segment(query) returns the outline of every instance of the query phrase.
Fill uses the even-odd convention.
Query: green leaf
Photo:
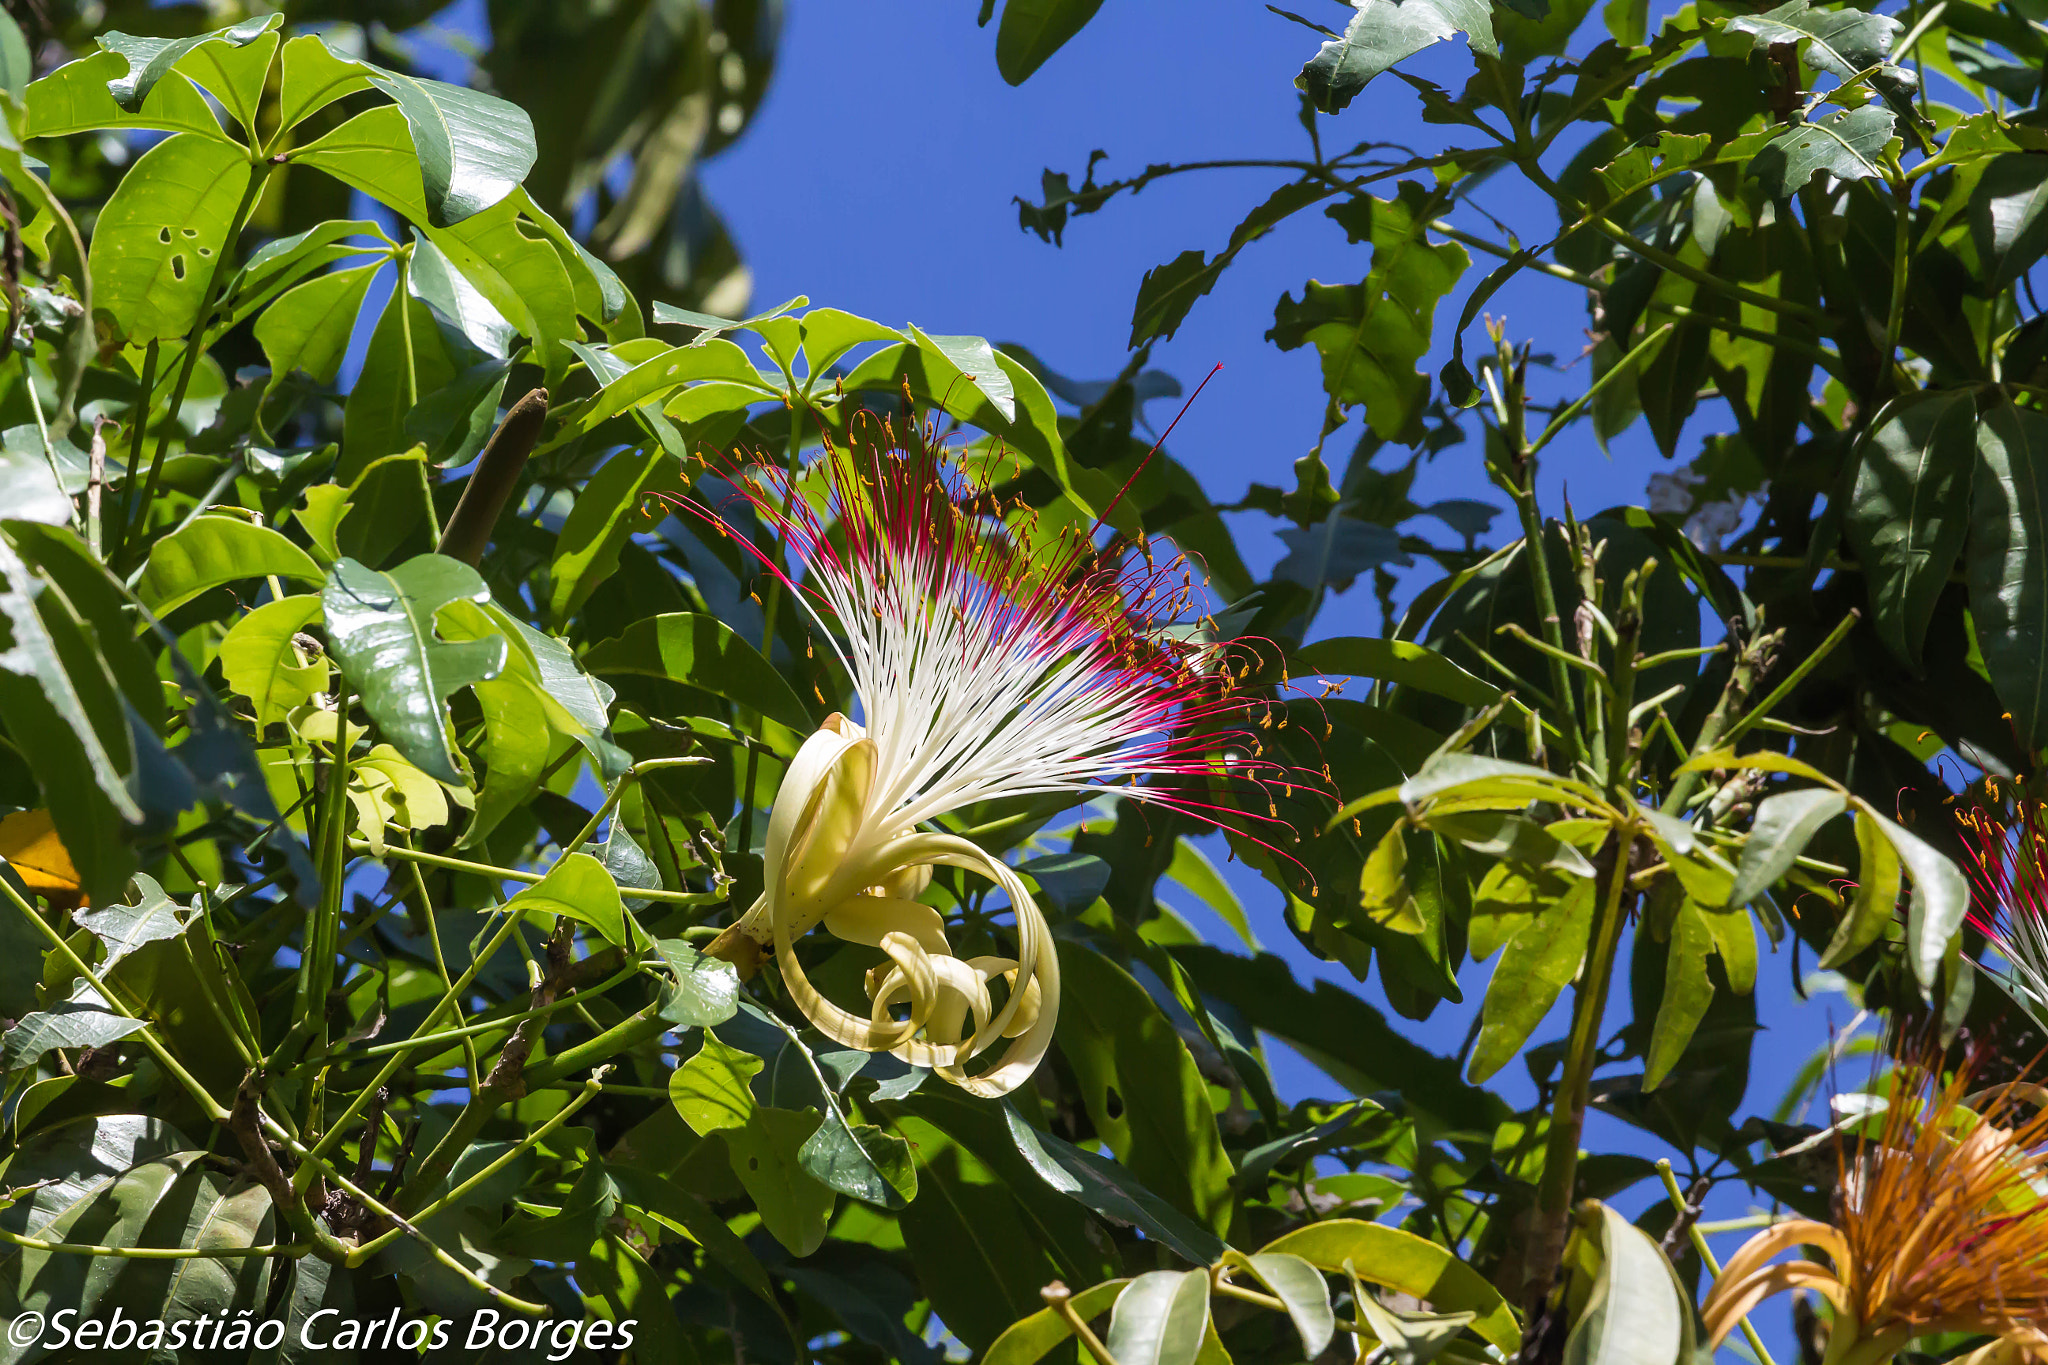
[[[1982,266],[1989,274],[1988,287],[1997,292],[2012,287],[2048,250],[2048,157],[2015,153],[1994,157],[1967,197],[1972,234]]]
[[[1727,903],[1730,908],[1750,905],[1789,871],[1819,828],[1848,809],[1849,797],[1825,787],[1776,793],[1761,801],[1744,845]]]
[[[8,519],[32,521],[50,525],[69,525],[75,516],[75,506],[60,482],[41,446],[40,436],[31,428],[24,434],[33,439],[33,446],[13,443],[13,429],[9,429],[7,445],[0,446],[0,505],[6,508]]]
[[[574,502],[556,540],[554,560],[550,568],[549,612],[558,630],[617,569],[622,548],[634,533],[650,529],[666,518],[669,508],[650,495],[679,492],[687,487],[679,457],[656,443],[616,452],[589,480]]]
[[[1197,299],[1208,294],[1223,272],[1245,246],[1267,234],[1274,226],[1301,209],[1329,197],[1330,187],[1313,181],[1301,181],[1281,187],[1258,206],[1234,229],[1226,247],[1211,260],[1198,250],[1185,251],[1170,262],[1147,272],[1141,282],[1133,312],[1130,346],[1134,348],[1148,339],[1171,339]]]
[[[1006,0],[997,34],[996,57],[998,69],[1004,80],[1012,86],[1021,85],[1089,21],[1100,7],[1103,0]]]
[[[1066,1317],[1049,1307],[1017,1321],[995,1341],[983,1358],[983,1365],[1033,1365],[1074,1336]],[[1069,1305],[1076,1316],[1086,1322],[1108,1309],[1131,1281],[1127,1279],[1116,1279],[1094,1285],[1071,1296]]]
[[[459,688],[497,676],[507,660],[507,645],[503,638],[452,643],[438,639],[435,621],[440,609],[456,601],[489,602],[489,590],[472,567],[440,555],[421,555],[385,575],[345,557],[337,562],[328,578],[323,596],[332,655],[382,735],[419,769],[450,785],[466,784],[449,744],[444,708],[445,699]]]
[[[1343,111],[1371,79],[1416,53],[1463,31],[1473,52],[1490,56],[1499,53],[1488,8],[1476,0],[1362,0],[1340,36],[1324,43],[1294,81],[1319,111],[1329,115]]]
[[[1209,1280],[1205,1269],[1184,1272],[1154,1271],[1137,1276],[1116,1300],[1105,1344],[1118,1365],[1194,1365],[1209,1325]]]
[[[193,330],[210,281],[229,242],[226,236],[253,174],[247,153],[238,146],[191,133],[177,133],[145,152],[121,179],[95,223],[88,259],[96,306],[108,309],[126,340],[137,344],[159,339],[181,339]]]
[[[18,100],[34,76],[34,62],[27,41],[18,24],[11,16],[0,16],[0,87]]]
[[[1939,978],[1950,942],[1960,930],[1970,906],[1970,885],[1959,867],[1934,847],[1859,799],[1856,803],[1859,815],[1870,818],[1891,844],[1912,879],[1906,937],[1908,959],[1923,989],[1930,989]]]
[[[674,990],[664,992],[660,1013],[665,1021],[683,1027],[706,1027],[730,1020],[737,1013],[740,985],[736,972],[731,964],[699,954],[682,939],[656,940],[654,946],[675,976]]]
[[[1347,1260],[1361,1279],[1425,1301],[1440,1311],[1476,1313],[1470,1330],[1512,1358],[1522,1343],[1514,1312],[1485,1278],[1444,1248],[1412,1233],[1373,1223],[1341,1218],[1329,1219],[1283,1235],[1261,1248],[1259,1255],[1291,1254],[1326,1272],[1344,1273]]]
[[[127,63],[127,72],[108,81],[108,93],[123,107],[134,109],[186,54],[207,44],[246,45],[278,28],[284,22],[281,13],[247,19],[233,26],[190,37],[172,39],[131,35],[111,30],[96,39],[103,50],[119,54]]]
[[[618,1233],[607,1226],[588,1252],[576,1260],[577,1284],[592,1315],[616,1323],[621,1330],[614,1340],[623,1340],[625,1327],[632,1327],[635,1359],[678,1361],[688,1360],[693,1347],[668,1299],[668,1273],[654,1268]]]
[[[144,1234],[159,1205],[202,1155],[196,1151],[182,1151],[135,1162],[88,1198],[68,1207],[41,1230],[45,1239],[121,1247],[144,1245]],[[19,1323],[25,1310],[46,1316],[62,1309],[74,1309],[82,1319],[90,1318],[119,1280],[129,1261],[110,1257],[86,1257],[23,1247],[0,1261],[0,1315]]]
[[[572,358],[564,343],[579,339],[575,289],[561,258],[547,239],[533,235],[520,215],[520,199],[514,196],[447,228],[427,227],[425,236],[509,325],[532,341],[536,359],[552,384],[558,382]],[[441,304],[423,277],[419,293],[431,303]]]
[[[0,537],[0,613],[10,638],[0,657],[0,707],[10,718],[10,733],[35,771],[61,838],[81,871],[102,865],[106,870],[87,880],[86,893],[93,900],[108,900],[133,864],[131,857],[100,849],[107,822],[88,812],[96,790],[121,820],[140,821],[141,813],[123,781],[133,758],[128,729],[114,680],[88,640],[85,626],[49,579],[33,574],[5,537]],[[84,757],[90,779],[82,786],[71,780],[79,757]],[[46,709],[55,726],[46,726],[36,711]]]
[[[358,62],[336,55],[318,34],[307,34],[288,39],[282,46],[278,100],[279,133],[287,132],[312,114],[345,96],[370,88],[368,78]]]
[[[414,153],[410,130],[404,113],[396,105],[381,105],[357,115],[317,139],[286,154],[291,163],[312,166],[400,212],[413,223],[427,223],[430,217],[420,163]]]
[[[454,224],[492,207],[518,187],[535,162],[537,151],[532,121],[521,107],[491,95],[362,63],[371,84],[396,100],[406,122],[417,157],[429,220],[438,227]]]
[[[1033,1172],[1050,1187],[1106,1217],[1142,1229],[1147,1237],[1194,1265],[1209,1265],[1225,1251],[1225,1244],[1207,1228],[1192,1221],[1136,1179],[1121,1165],[1070,1144],[1053,1134],[1032,1127],[1018,1113],[1014,1104],[1005,1104],[1003,1111],[1010,1139]]]
[[[1646,1053],[1642,1090],[1655,1090],[1679,1061],[1711,1003],[1714,991],[1708,972],[1707,957],[1714,944],[1705,912],[1689,897],[1682,902],[1671,930],[1664,988]],[[1637,951],[1649,951],[1649,943],[1640,943]]]
[[[1275,309],[1275,324],[1266,337],[1284,351],[1311,343],[1320,355],[1324,387],[1337,411],[1363,404],[1371,430],[1385,440],[1409,440],[1429,390],[1428,379],[1414,367],[1430,347],[1435,309],[1470,264],[1466,251],[1455,243],[1429,244],[1425,234],[1430,208],[1422,193],[1411,186],[1393,201],[1362,197],[1334,206],[1329,212],[1354,242],[1372,244],[1372,268],[1358,285],[1333,286],[1309,281],[1299,302],[1284,294]],[[1389,7],[1392,0],[1372,0],[1374,7]],[[1409,0],[1405,10],[1427,1]]]
[[[823,1119],[816,1131],[804,1142],[798,1153],[801,1166],[827,1187],[877,1207],[893,1209],[906,1208],[917,1192],[916,1170],[908,1143],[874,1126],[850,1122],[834,1101],[828,1100]]]
[[[1654,1240],[1604,1204],[1578,1212],[1582,1233],[1596,1236],[1601,1250],[1600,1267],[1585,1305],[1566,1340],[1563,1356],[1564,1365],[1671,1365],[1696,1359],[1690,1296]]]
[[[1896,917],[1898,899],[1903,889],[1903,864],[1889,838],[1873,816],[1861,808],[1856,811],[1855,825],[1858,847],[1858,878],[1855,893],[1818,965],[1822,969],[1832,969],[1850,960],[1881,937]]]
[[[1117,485],[1100,472],[1074,463],[1060,434],[1057,414],[1043,385],[1016,359],[997,351],[996,366],[1009,381],[1015,396],[1015,418],[1007,417],[953,362],[936,349],[912,345],[888,346],[861,362],[843,381],[845,390],[899,394],[907,381],[913,402],[939,409],[1002,440],[1009,449],[1023,456],[1070,496],[1080,511],[1127,532],[1137,532],[1136,509],[1116,499]]]
[[[254,1311],[266,1303],[272,1263],[269,1257],[186,1257],[177,1259],[131,1263],[121,1274],[115,1301],[143,1320],[159,1314],[167,1322],[195,1323],[202,1314],[217,1318],[239,1308]],[[144,1240],[147,1245],[220,1252],[275,1243],[278,1239],[274,1206],[266,1188],[250,1179],[225,1182],[198,1168],[180,1178],[149,1221]]]
[[[1897,657],[1919,669],[1921,644],[1963,545],[1969,522],[1970,490],[1975,467],[1976,419],[1974,395],[1967,389],[1921,393],[1895,407],[1865,443],[1844,527],[1868,582],[1875,628]]]
[[[1882,178],[1882,163],[1894,138],[1895,115],[1878,103],[1851,110],[1843,110],[1818,121],[1796,125],[1775,136],[1751,158],[1748,174],[1761,181],[1767,193],[1778,199],[1792,198],[1818,172],[1846,180]]]
[[[273,25],[246,44],[215,41],[202,43],[175,63],[179,71],[216,98],[228,114],[243,128],[253,146],[259,144],[257,114],[281,40]]]
[[[1328,1287],[1321,1273],[1306,1260],[1294,1254],[1269,1252],[1246,1257],[1246,1264],[1262,1284],[1285,1304],[1288,1315],[1302,1341],[1305,1357],[1311,1360],[1321,1355],[1333,1338],[1336,1328]]]
[[[1499,700],[1500,689],[1478,678],[1436,651],[1404,640],[1352,637],[1322,639],[1295,652],[1294,658],[1301,668],[1320,674],[1367,677],[1398,686],[1411,687],[1480,709]]]
[[[1996,692],[2008,709],[2021,746],[2032,752],[2048,744],[2048,415],[2004,403],[1988,412],[1977,428],[1978,473],[1972,498],[1971,531],[1966,564],[1976,642]]]
[[[28,86],[24,100],[26,115],[21,136],[28,138],[56,137],[89,130],[129,128],[191,133],[233,146],[212,109],[193,83],[180,74],[157,83],[135,112],[123,109],[109,92],[108,85],[124,69],[125,61],[118,53],[102,51],[81,60],[71,62]]]
[[[103,1047],[146,1028],[147,1021],[119,1016],[107,1008],[98,993],[82,983],[72,999],[26,1015],[0,1037],[0,1068],[10,1071],[32,1064],[54,1048]]]
[[[1480,1027],[1466,1073],[1475,1084],[1490,1078],[1517,1055],[1565,986],[1576,976],[1585,957],[1599,886],[1591,880],[1579,880],[1557,901],[1532,913],[1506,944],[1483,1001]]]
[[[1547,869],[1591,879],[1596,869],[1579,849],[1525,816],[1509,812],[1476,810],[1428,814],[1420,822],[1434,833],[1453,840],[1471,851],[1531,869]]]
[[[672,1103],[699,1135],[717,1134],[725,1141],[733,1171],[753,1201],[768,1231],[795,1256],[807,1256],[821,1245],[836,1196],[804,1169],[797,1152],[820,1123],[817,1114],[757,1106],[748,1086],[764,1064],[758,1056],[730,1047],[707,1031],[698,1053],[673,1072],[669,1087]]]
[[[786,682],[750,644],[719,619],[700,613],[670,613],[635,621],[622,635],[594,646],[584,657],[584,666],[597,675],[637,674],[671,679],[711,693],[767,717],[804,735],[816,726],[807,709]]]
[[[0,1228],[20,1235],[41,1237],[52,1224],[105,1193],[131,1167],[168,1154],[189,1150],[192,1144],[173,1127],[147,1115],[132,1113],[83,1118],[43,1129],[18,1145],[6,1168],[7,1185],[24,1194],[0,1209]],[[11,1246],[0,1253],[0,1262],[9,1261],[21,1253]]]
[[[358,482],[377,461],[405,453],[414,443],[406,427],[422,396],[434,394],[455,383],[472,362],[483,359],[452,326],[445,326],[429,306],[409,291],[394,291],[374,329],[360,372],[345,404],[341,458],[334,473],[337,480]]]
[[[204,515],[155,543],[135,591],[145,607],[160,616],[214,588],[256,577],[271,576],[318,583],[325,576],[310,555],[275,530],[228,515]]]
[[[1076,943],[1060,944],[1061,969],[1066,989],[1055,1033],[1098,1135],[1133,1176],[1179,1210],[1223,1233],[1231,1221],[1231,1163],[1224,1151],[1205,1082],[1177,1032],[1144,989],[1123,969]]]
[[[98,970],[102,976],[130,954],[150,943],[175,938],[186,932],[191,912],[171,901],[155,880],[141,873],[133,879],[140,899],[134,905],[119,903],[99,909],[81,909],[74,914],[75,920],[93,933],[106,949]]]
[[[1762,52],[1784,45],[1802,45],[1808,63],[1844,82],[1873,66],[1885,64],[1892,39],[1903,25],[1897,19],[1855,9],[1811,9],[1807,0],[1789,0],[1782,5],[1758,15],[1737,15],[1726,20],[1725,32],[1751,35],[1754,50]]]
[[[1014,422],[1016,415],[1016,387],[1009,375],[998,362],[994,349],[984,338],[971,336],[931,336],[912,324],[908,329],[919,348],[957,370],[974,389],[978,391],[1006,422]]]
[[[339,371],[365,297],[374,276],[383,265],[379,263],[322,274],[283,293],[259,314],[253,330],[271,367],[270,389],[275,390],[295,371],[303,372],[319,385],[332,385]]]
[[[521,890],[507,902],[507,913],[522,914],[562,915],[596,928],[609,943],[627,946],[623,906],[618,886],[603,864],[588,854],[573,851],[558,859],[541,881]]]

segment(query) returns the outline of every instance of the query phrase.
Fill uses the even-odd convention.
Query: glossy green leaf
[[[1584,961],[1599,889],[1595,881],[1578,880],[1559,900],[1532,913],[1506,944],[1482,1002],[1480,1027],[1466,1073],[1475,1084],[1495,1074],[1517,1055]]]
[[[107,308],[127,340],[137,344],[158,339],[181,339],[192,330],[222,252],[228,248],[227,233],[253,174],[247,154],[237,146],[191,133],[178,133],[146,151],[123,177],[95,223],[89,257],[96,306]]]
[[[183,1151],[137,1161],[89,1197],[68,1207],[41,1230],[49,1241],[80,1241],[98,1245],[133,1247],[143,1245],[145,1233],[159,1206],[202,1155],[195,1151]],[[30,1248],[10,1249],[12,1254],[0,1260],[0,1315],[19,1322],[25,1312],[48,1316],[62,1309],[74,1309],[81,1318],[90,1318],[117,1284],[128,1262],[120,1258],[79,1256]]]
[[[562,915],[596,928],[611,943],[623,946],[627,943],[623,907],[618,886],[603,864],[589,854],[574,852],[563,855],[541,881],[521,890],[507,902],[508,913]]]
[[[379,460],[401,455],[416,444],[407,427],[422,398],[440,392],[456,382],[471,364],[485,360],[452,326],[444,326],[431,309],[409,291],[393,293],[373,331],[361,370],[346,399],[341,453],[336,479],[357,482]]]
[[[190,913],[170,899],[154,879],[140,873],[133,879],[139,899],[134,905],[119,903],[101,908],[79,910],[73,918],[100,939],[105,951],[98,966],[102,975],[137,950],[151,943],[181,936],[187,930]]]
[[[675,976],[674,990],[664,992],[661,1015],[664,1020],[682,1027],[705,1027],[725,1022],[736,1014],[741,985],[732,964],[702,955],[681,939],[657,940],[654,946]]]
[[[1105,1344],[1119,1365],[1195,1365],[1208,1325],[1210,1289],[1206,1270],[1156,1271],[1137,1276],[1116,1300]]]
[[[1902,26],[1899,19],[1852,9],[1823,9],[1811,7],[1807,0],[1789,0],[1762,14],[1732,16],[1724,23],[1726,32],[1750,35],[1757,51],[1792,45],[1802,46],[1809,65],[1844,82],[1886,61],[1892,40]]]
[[[1566,1365],[1676,1365],[1696,1359],[1690,1296],[1655,1241],[1605,1204],[1579,1212],[1582,1234],[1596,1237],[1600,1250],[1599,1269],[1586,1302],[1566,1339],[1563,1356]]]
[[[783,678],[742,638],[716,617],[697,613],[671,613],[634,622],[622,635],[593,647],[584,657],[584,665],[595,675],[637,674],[672,679],[714,694],[806,735],[816,725],[809,712]]]
[[[1265,1245],[1258,1254],[1291,1254],[1326,1272],[1342,1273],[1348,1260],[1362,1279],[1427,1302],[1441,1311],[1477,1313],[1470,1330],[1511,1357],[1520,1347],[1521,1335],[1514,1312],[1486,1279],[1438,1244],[1399,1229],[1355,1219],[1328,1219],[1284,1235]]]
[[[617,569],[622,549],[632,534],[650,529],[666,518],[670,508],[652,495],[678,493],[686,487],[680,458],[657,444],[632,448],[614,454],[587,483],[564,522],[557,540],[550,582],[549,610],[556,629],[560,629]]]
[[[127,62],[116,52],[103,51],[63,66],[28,86],[24,100],[26,112],[25,137],[50,137],[97,129],[133,128],[192,133],[229,145],[229,140],[213,110],[192,82],[179,75],[157,82],[136,111],[125,110],[109,92],[109,83],[122,75]]]
[[[1978,469],[1972,499],[1970,536],[1966,564],[1976,642],[1984,664],[2022,745],[2030,751],[2048,743],[2048,414],[2003,403],[1987,412],[1977,429]]]
[[[520,198],[513,197],[471,214],[451,227],[425,229],[426,237],[493,309],[533,343],[534,355],[551,383],[557,382],[572,358],[565,343],[579,339],[576,294],[570,276],[555,248],[520,216]],[[423,287],[420,293],[430,302],[440,302]]]
[[[317,383],[326,386],[336,379],[369,286],[381,267],[380,263],[322,274],[283,293],[259,314],[253,330],[271,368],[271,388],[279,386],[295,371],[303,372]]]
[[[397,105],[380,105],[352,117],[347,122],[287,154],[293,164],[312,166],[398,211],[414,223],[425,224],[431,219],[420,162],[413,152],[411,132],[405,115]]]
[[[1760,802],[1745,843],[1727,904],[1731,907],[1745,906],[1759,898],[1786,874],[1820,828],[1848,809],[1849,798],[1826,787],[1774,793]]]
[[[236,47],[254,42],[276,30],[283,23],[283,15],[273,14],[249,19],[230,27],[180,39],[138,36],[112,31],[102,34],[98,40],[102,48],[126,59],[127,71],[108,81],[109,94],[121,105],[132,109],[147,97],[153,87],[189,53],[204,46],[221,45]]]
[[[444,708],[447,697],[459,688],[497,676],[507,660],[507,644],[502,638],[454,643],[438,638],[435,621],[440,609],[456,601],[488,602],[490,592],[473,568],[443,556],[423,554],[385,575],[347,558],[338,561],[329,575],[323,596],[331,653],[382,736],[423,772],[452,785],[466,784],[449,743]]]
[[[204,42],[177,60],[175,68],[218,100],[227,114],[240,126],[253,145],[259,145],[258,112],[280,43],[275,23],[246,43],[219,41]]]
[[[358,62],[336,55],[320,35],[308,33],[285,40],[281,52],[278,117],[280,133],[295,127],[307,117],[346,95],[369,89],[369,79]]]
[[[1224,1252],[1224,1243],[1207,1228],[1195,1222],[1147,1188],[1122,1165],[1072,1145],[1053,1134],[1033,1128],[1019,1116],[1013,1104],[1004,1105],[1004,1118],[1011,1141],[1034,1173],[1049,1186],[1108,1218],[1142,1229],[1148,1237],[1195,1266],[1210,1264]]]
[[[68,525],[74,520],[75,508],[41,447],[40,439],[31,427],[24,435],[33,439],[33,448],[28,442],[14,443],[10,430],[8,444],[0,447],[0,496],[10,519],[33,521],[51,525]]]
[[[1016,390],[1014,382],[998,362],[995,352],[985,338],[969,336],[935,336],[927,334],[913,324],[908,329],[919,348],[955,369],[1008,423],[1016,419]]]
[[[1248,1256],[1244,1262],[1263,1285],[1286,1305],[1288,1316],[1302,1342],[1305,1357],[1311,1360],[1321,1355],[1335,1335],[1335,1316],[1330,1301],[1329,1290],[1321,1272],[1300,1256],[1282,1252],[1267,1252]]]
[[[1369,0],[1358,6],[1340,36],[1325,42],[1297,76],[1295,83],[1322,113],[1333,114],[1343,111],[1374,77],[1429,46],[1464,32],[1473,52],[1491,56],[1498,52],[1488,8],[1471,0]]]
[[[12,16],[5,16],[0,22],[0,87],[19,101],[34,75],[34,61],[25,36]]]
[[[534,164],[537,153],[532,122],[525,110],[493,95],[362,63],[371,84],[396,100],[411,134],[431,222],[442,226],[458,223],[497,204],[518,187]]]
[[[1885,831],[1873,816],[1859,807],[1855,819],[1858,853],[1856,890],[1818,964],[1823,969],[1832,969],[1850,960],[1884,935],[1885,930],[1896,921],[1898,899],[1903,889],[1903,863]]]
[[[1100,955],[1070,942],[1059,950],[1064,989],[1056,1036],[1070,1065],[1096,1132],[1134,1177],[1182,1212],[1222,1233],[1230,1224],[1232,1165],[1224,1151],[1205,1083],[1179,1035],[1144,990],[1129,974]]]
[[[160,616],[216,587],[268,575],[299,581],[319,582],[325,577],[311,556],[273,529],[230,516],[203,516],[154,544],[136,591],[144,605]]]
[[[1918,668],[1922,640],[1961,551],[1969,522],[1969,497],[1975,465],[1975,397],[1964,389],[1918,394],[1894,406],[1865,443],[1844,527],[1870,588],[1873,625],[1896,656]]]
[[[1409,189],[1394,201],[1366,198],[1343,204],[1331,212],[1354,241],[1372,243],[1372,269],[1360,284],[1336,286],[1309,280],[1299,301],[1283,294],[1267,337],[1284,351],[1311,344],[1319,355],[1325,391],[1338,410],[1363,405],[1370,428],[1384,439],[1408,439],[1429,391],[1428,379],[1414,367],[1430,347],[1435,309],[1470,264],[1466,251],[1455,243],[1430,244],[1425,235],[1428,208],[1419,193]],[[1403,13],[1427,6],[1431,0],[1410,0],[1399,7]],[[1393,0],[1375,0],[1367,12],[1394,9]]]

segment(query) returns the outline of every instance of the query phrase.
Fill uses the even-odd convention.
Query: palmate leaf
[[[88,265],[94,283],[96,304],[107,309],[128,340],[137,344],[160,339],[181,339],[192,330],[223,252],[229,248],[227,236],[253,172],[246,151],[233,144],[192,133],[177,133],[147,151],[123,178],[99,216],[92,237]]]

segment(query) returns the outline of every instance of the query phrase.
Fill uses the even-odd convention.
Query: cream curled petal
[[[914,900],[929,887],[934,873],[929,863],[919,863],[901,867],[882,879],[877,885],[878,894],[902,900]],[[914,831],[905,831],[906,837]]]
[[[879,946],[885,933],[900,932],[909,935],[931,954],[951,956],[951,948],[945,936],[943,919],[936,909],[913,900],[862,894],[841,903],[826,913],[823,923],[828,932],[846,941]]]
[[[858,857],[855,844],[874,771],[876,746],[865,737],[846,744],[835,753],[813,787],[788,839],[778,847],[774,842],[773,820],[779,816],[780,796],[771,818],[770,842],[764,857],[766,892],[780,953],[782,936],[801,938],[841,901],[856,893],[872,877],[854,865]]]

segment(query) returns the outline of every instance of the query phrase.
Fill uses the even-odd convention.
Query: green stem
[[[544,874],[508,868],[388,845],[383,857],[415,861],[427,865],[532,885],[544,880]],[[689,906],[716,904],[729,899],[727,892],[672,892],[657,888],[622,888],[625,894],[653,901]],[[351,839],[348,844],[350,853],[364,854],[374,852],[366,841]]]
[[[1532,1302],[1549,1294],[1562,1255],[1575,1185],[1577,1159],[1588,1094],[1598,1051],[1599,1034],[1625,916],[1622,903],[1629,877],[1629,853],[1635,829],[1633,822],[1615,831],[1614,863],[1593,930],[1592,950],[1577,988],[1565,1062],[1552,1112],[1525,1270],[1525,1293]]]
[[[443,1209],[451,1206],[555,1131],[603,1089],[600,1075],[591,1077],[560,1111],[505,1152],[464,1181],[413,1215],[413,1221],[424,1221]],[[395,1227],[389,1231],[363,1244],[348,1258],[351,1266],[361,1265],[377,1251],[400,1235],[404,1229]]]
[[[42,1252],[143,1260],[210,1259],[234,1259],[284,1255],[296,1257],[305,1255],[311,1248],[302,1244],[274,1244],[234,1247],[190,1248],[127,1247],[55,1242],[0,1230],[0,1243]]]
[[[1586,408],[1610,382],[1620,375],[1629,373],[1632,365],[1638,358],[1672,331],[1676,324],[1667,322],[1649,333],[1619,361],[1590,386],[1585,393],[1556,415],[1525,451],[1525,458],[1533,457]]]
[[[407,1052],[429,1046],[437,1047],[511,1028],[526,1020],[546,1018],[580,1002],[586,1003],[640,974],[643,970],[637,963],[613,975],[595,986],[541,1007],[429,1034],[417,1035],[404,1041],[384,1044],[331,1057],[337,1064],[348,1065],[375,1057]]]
[[[1788,697],[1821,662],[1839,646],[1860,619],[1860,611],[1852,608],[1836,625],[1818,647],[1795,667],[1789,675],[1760,702],[1750,709],[1725,732],[1715,747],[1725,747],[1732,744]]]
[[[1689,1215],[1689,1205],[1677,1181],[1670,1160],[1659,1158],[1656,1165],[1677,1216],[1683,1219]],[[1690,1240],[1706,1269],[1717,1281],[1721,1274],[1721,1265],[1707,1243],[1704,1229],[1696,1220],[1687,1225]],[[1746,1340],[1761,1365],[1777,1365],[1746,1315],[1738,1320]]]
[[[160,351],[160,340],[152,339],[147,345],[132,429],[127,475],[124,481],[118,531],[112,549],[117,558],[124,547],[133,514],[138,472],[141,466],[143,446],[148,425]]]

